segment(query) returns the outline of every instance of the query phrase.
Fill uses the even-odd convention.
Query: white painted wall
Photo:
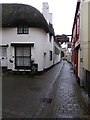
[[[90,54],[89,56],[90,50],[90,0],[86,0],[82,2],[81,7],[81,26],[80,33],[80,37],[82,41],[82,46],[83,60],[83,68],[90,71]]]
[[[90,73],[90,0],[89,0],[88,5],[88,16],[89,14],[88,19],[88,70]]]
[[[0,28],[0,44],[2,44],[2,28]]]
[[[53,65],[53,61],[54,60],[50,61],[50,51],[52,51],[52,55],[53,55],[53,39],[54,41],[53,35],[50,43],[49,38],[49,33],[47,36],[48,38],[46,43],[44,40],[43,45],[44,49],[44,53],[46,53],[46,62],[45,69],[48,68],[48,67]],[[52,56],[52,57],[53,57],[54,56]]]
[[[53,65],[53,59],[51,62],[50,59],[49,51],[52,51],[53,53],[53,36],[51,42],[49,40],[49,34],[46,33],[43,29],[37,28],[30,28],[29,30],[29,34],[17,34],[17,28],[3,28],[2,31],[2,45],[7,44],[10,46],[7,49],[7,56],[8,60],[7,58],[8,69],[16,70],[15,69],[15,64],[14,62],[12,63],[9,62],[9,59],[13,59],[14,61],[13,55],[14,57],[14,47],[10,47],[12,46],[9,44],[14,43],[31,43],[29,42],[33,43],[31,42],[35,43],[34,46],[31,51],[32,57],[35,61],[35,63],[38,63],[38,71],[42,71],[45,68],[47,68]],[[44,53],[46,53],[46,58],[44,61]],[[1,34],[1,29],[0,32]],[[46,61],[45,63],[43,62]]]
[[[54,65],[59,62],[60,62],[61,58],[61,47],[59,47],[57,43],[54,41]],[[59,51],[60,49],[60,54],[59,55],[55,54],[55,46]]]

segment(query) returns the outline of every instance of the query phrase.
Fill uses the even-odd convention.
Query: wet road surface
[[[89,119],[89,114],[88,103],[85,102],[87,96],[83,97],[84,91],[83,93],[79,85],[77,84],[75,75],[74,74],[71,68],[72,67],[68,62],[64,61],[61,62],[48,71],[41,75],[33,78],[29,77],[31,76],[23,75],[7,75],[3,76],[2,83],[2,104],[3,118],[73,118],[81,118],[81,120],[85,119],[84,118]]]
[[[72,70],[71,67],[72,67],[68,62],[67,64],[66,60],[62,70],[55,83],[54,86],[53,86],[51,91],[47,98],[52,99],[52,101],[53,102],[49,103],[46,102],[43,107],[44,108],[39,116],[35,116],[37,117],[44,118],[68,118],[73,119],[75,118],[76,120],[79,119],[83,120],[90,119],[89,109],[90,110],[88,107],[89,104],[85,102],[84,98],[82,94],[82,92],[79,85],[77,84],[75,75],[74,75]]]
[[[28,75],[19,75],[7,74],[3,75],[2,80],[2,114],[3,118],[32,118],[37,111],[38,107],[39,109],[40,104],[47,94],[48,94],[49,90],[57,77],[58,73],[59,74],[61,67],[62,69],[63,62],[61,62],[53,67],[53,68],[41,75],[40,75],[33,77],[33,78]]]

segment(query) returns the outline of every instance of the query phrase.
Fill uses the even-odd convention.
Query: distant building
[[[61,49],[57,45],[54,40],[54,31],[52,23],[52,15],[53,14],[49,13],[49,8],[48,3],[43,3],[43,14],[42,14],[35,8],[29,5],[21,4],[2,4],[2,28],[0,28],[0,33],[2,36],[2,41],[0,38],[0,61],[1,65],[3,68],[7,68],[8,70],[19,71],[30,71],[31,67],[31,62],[34,62],[38,67],[38,71],[42,71],[50,67],[58,62],[59,62],[60,59],[61,58],[56,56],[60,56],[58,50],[57,54],[58,55],[54,55],[54,50],[55,46],[59,49]]]

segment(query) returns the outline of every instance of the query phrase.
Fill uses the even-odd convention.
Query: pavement
[[[42,74],[43,75],[36,76],[32,78],[28,75],[7,75],[9,74],[3,75],[2,82],[2,114],[3,118],[55,118],[74,119],[89,120],[90,110],[89,98],[88,97],[84,90],[78,85],[76,78],[73,72],[71,64],[66,61],[61,61],[61,62],[48,71]]]

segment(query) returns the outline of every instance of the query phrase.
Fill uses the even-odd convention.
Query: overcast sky
[[[36,8],[41,12],[42,12],[42,2],[48,2],[49,6],[49,9],[50,13],[54,14],[53,15],[53,24],[55,32],[55,35],[60,34],[58,35],[65,34],[71,34],[72,30],[72,27],[75,13],[77,0],[2,0],[0,3],[2,2],[3,3],[21,3],[28,4]]]

